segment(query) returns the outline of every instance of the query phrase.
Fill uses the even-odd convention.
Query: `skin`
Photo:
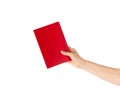
[[[62,49],[61,53],[62,55],[69,56],[71,59],[71,61],[69,61],[70,64],[78,68],[80,68],[86,71],[95,75],[96,76],[100,77],[102,79],[118,85],[120,85],[120,69],[116,68],[113,68],[101,65],[87,60],[83,59],[74,48],[69,47],[71,52],[63,51]]]

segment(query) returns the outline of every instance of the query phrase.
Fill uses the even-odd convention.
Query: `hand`
[[[87,60],[85,60],[82,58],[80,56],[75,49],[74,49],[70,47],[69,47],[71,52],[63,51],[61,51],[62,54],[70,57],[71,59],[70,64],[71,64],[76,67],[79,68],[80,68],[97,76],[103,79],[104,80],[111,82],[115,84],[120,85],[120,69],[116,68],[109,67],[101,65],[98,64]]]
[[[83,65],[85,61],[83,60],[85,59],[82,59],[75,49],[70,47],[69,47],[71,52],[63,51],[62,49],[61,54],[64,55],[69,56],[71,59],[72,60],[68,62],[74,66],[79,68],[81,65],[82,63]]]

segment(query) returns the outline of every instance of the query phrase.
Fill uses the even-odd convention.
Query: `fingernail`
[[[64,51],[62,49],[61,53],[63,54]]]

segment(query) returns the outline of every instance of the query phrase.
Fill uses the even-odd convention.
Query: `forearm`
[[[85,60],[79,56],[79,55],[75,49],[70,47],[71,52],[62,51],[61,53],[64,55],[69,56],[71,56],[69,57],[73,60],[70,61],[70,65],[71,64],[76,67],[80,68],[93,74],[107,81],[111,82],[115,84],[120,85],[120,69],[114,68],[109,67],[97,64],[93,62]]]
[[[80,68],[93,74],[107,81],[111,82],[115,84],[120,85],[120,69],[119,69],[108,67],[101,65],[95,63],[90,61],[84,60],[84,64],[81,64]]]

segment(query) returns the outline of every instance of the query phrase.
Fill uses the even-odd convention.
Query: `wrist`
[[[80,69],[84,68],[84,67],[86,64],[87,60],[86,60],[82,58],[80,58],[79,68],[82,68]]]

